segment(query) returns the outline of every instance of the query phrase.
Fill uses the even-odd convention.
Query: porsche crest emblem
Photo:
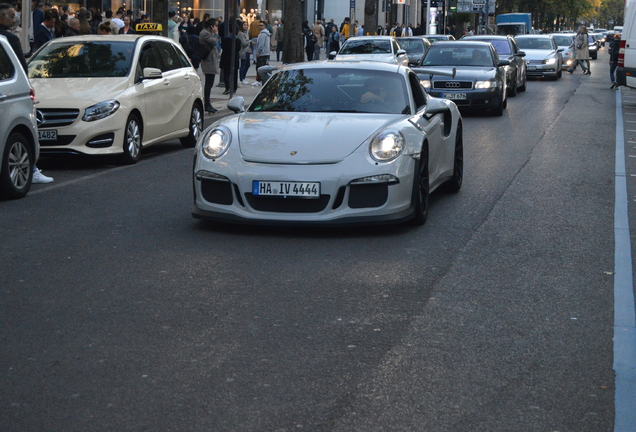
[[[295,156],[297,153],[297,151],[291,151],[290,154],[291,156]]]

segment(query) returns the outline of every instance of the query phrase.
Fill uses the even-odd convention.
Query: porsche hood
[[[262,113],[248,113],[238,118],[238,130],[240,150],[245,160],[260,163],[305,164],[335,163],[344,159],[378,131],[387,127],[401,116],[383,114],[358,116],[347,113],[308,113],[264,112]]]

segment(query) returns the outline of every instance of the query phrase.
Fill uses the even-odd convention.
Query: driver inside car
[[[366,92],[361,95],[360,101],[362,104],[373,103],[384,103],[387,95],[387,91],[385,87],[381,82],[375,80],[370,83],[367,93]]]

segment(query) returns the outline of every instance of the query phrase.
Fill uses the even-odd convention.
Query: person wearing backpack
[[[205,76],[204,93],[205,112],[213,113],[217,112],[210,102],[210,94],[214,83],[215,75],[219,73],[219,52],[217,46],[220,41],[218,26],[216,19],[212,18],[204,22],[203,27],[199,36],[199,42],[197,51],[201,59],[201,69]]]

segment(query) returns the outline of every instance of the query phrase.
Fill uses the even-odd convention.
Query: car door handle
[[[185,80],[190,80],[190,75],[188,74],[187,73],[184,77]]]
[[[164,80],[163,83],[165,86],[169,86],[170,85],[170,81],[168,80]]]
[[[6,95],[0,94],[0,101],[7,99],[8,96]]]

